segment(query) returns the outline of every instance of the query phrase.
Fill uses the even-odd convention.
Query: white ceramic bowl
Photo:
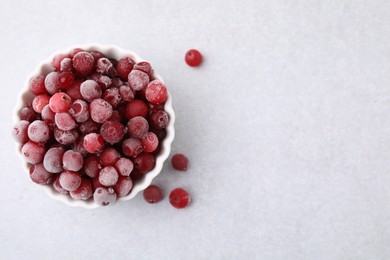
[[[96,50],[102,52],[106,57],[113,58],[118,60],[124,57],[131,57],[134,62],[138,63],[144,60],[134,52],[122,49],[116,46],[110,45],[89,44],[91,45],[78,46],[74,46],[62,51],[56,52],[48,59],[43,61],[27,79],[24,86],[19,95],[17,100],[17,104],[14,111],[14,124],[19,120],[19,110],[32,100],[34,96],[29,89],[29,83],[32,77],[38,74],[46,75],[53,70],[50,63],[54,55],[70,53],[75,48],[81,48],[88,51]],[[166,129],[167,134],[164,140],[163,140],[160,154],[156,158],[156,164],[154,169],[148,173],[140,180],[136,182],[131,191],[127,196],[118,198],[116,203],[129,200],[133,198],[141,191],[150,185],[152,181],[161,171],[164,162],[169,156],[171,148],[171,144],[174,138],[175,133],[174,129],[175,115],[172,105],[172,97],[168,91],[168,98],[165,104],[165,110],[168,114],[170,119],[168,127]],[[61,201],[70,206],[87,208],[90,209],[99,207],[99,205],[92,200],[87,201],[73,200],[70,196],[61,194],[55,191],[52,185],[42,185],[36,184],[30,180],[32,185],[36,185],[45,191],[53,199]],[[26,172],[26,177],[29,178],[29,165],[24,160],[20,151],[21,145],[17,143],[17,152],[22,160],[22,162]],[[163,81],[162,77],[154,72],[154,77],[159,80]]]

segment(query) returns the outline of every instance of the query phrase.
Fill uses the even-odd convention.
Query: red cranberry
[[[107,187],[103,185],[99,182],[99,178],[97,177],[96,177],[92,179],[93,190],[97,190],[96,189],[101,187],[103,188],[107,188]]]
[[[133,90],[137,91],[141,90],[147,86],[149,82],[149,78],[148,74],[142,71],[138,70],[133,70],[129,73],[128,77],[128,81],[130,85]]]
[[[25,120],[21,120],[15,124],[12,131],[12,135],[15,140],[19,143],[25,144],[29,139],[28,136],[28,128],[30,123],[29,122]]]
[[[99,174],[99,182],[105,186],[112,186],[116,184],[118,180],[119,176],[115,168],[111,166],[107,166],[102,169]]]
[[[143,147],[141,143],[138,139],[132,138],[130,138],[123,141],[122,146],[122,150],[125,155],[131,157],[136,157],[143,151]]]
[[[107,148],[103,150],[103,151],[100,155],[100,159],[102,163],[103,166],[112,166],[120,159],[120,155],[115,148]]]
[[[122,176],[130,176],[130,174],[132,171],[134,167],[133,163],[130,159],[126,158],[121,158],[115,163],[115,167],[118,173]]]
[[[172,158],[172,160],[171,160],[173,168],[179,171],[186,171],[188,167],[188,159],[185,155],[178,153],[180,154],[175,154]]]
[[[60,184],[65,190],[70,191],[75,191],[81,184],[81,177],[79,173],[78,172],[68,171],[64,171],[60,174],[59,181]]]
[[[121,59],[120,59],[116,65],[116,69],[121,79],[126,81],[128,78],[129,73],[130,73],[133,68],[134,64],[130,57],[126,57]]]
[[[74,101],[69,110],[69,114],[75,118],[76,122],[83,122],[87,121],[90,117],[89,111],[89,107],[88,103],[82,100],[77,100],[75,101]]]
[[[46,77],[44,82],[46,90],[50,95],[54,95],[52,94],[59,92],[60,88],[61,88],[58,77],[59,72],[50,72]]]
[[[84,142],[84,137],[82,136],[76,140],[72,145],[73,152],[74,151],[79,153],[84,157],[88,155],[88,151],[85,148],[83,144]]]
[[[31,141],[39,143],[44,143],[50,139],[50,131],[48,126],[45,122],[40,120],[36,120],[31,123],[28,128],[28,136]]]
[[[31,122],[39,118],[39,114],[36,113],[32,108],[28,107],[23,107],[19,112],[19,116],[21,120],[25,120],[29,122]]]
[[[35,112],[40,113],[41,113],[44,107],[49,104],[50,97],[46,94],[42,94],[37,96],[33,99],[32,105],[32,109],[33,108]]]
[[[92,184],[90,180],[86,179],[82,179],[81,182],[80,186],[75,190],[70,192],[70,195],[73,199],[78,200],[88,200],[93,194]]]
[[[83,158],[81,154],[72,150],[67,150],[63,155],[62,161],[63,163],[63,167],[65,170],[72,171],[79,171],[83,166]]]
[[[93,196],[94,197],[94,201],[99,205],[104,206],[108,206],[106,205],[113,204],[116,200],[117,196],[113,188],[106,188],[100,187],[96,189]]]
[[[58,176],[53,183],[53,188],[58,192],[65,195],[66,195],[70,193],[64,189],[63,188],[60,184],[59,181],[59,176]]]
[[[123,85],[119,87],[119,92],[122,100],[126,102],[130,101],[134,99],[134,93],[130,86],[124,85]]]
[[[112,78],[112,83],[111,87],[113,87],[118,88],[126,83],[128,82],[125,82],[124,84],[120,78],[114,77],[116,78]],[[127,81],[127,78],[126,79]]]
[[[70,97],[66,94],[61,92],[57,93],[56,93],[50,98],[49,103],[49,105],[52,111],[56,113],[59,113],[68,111],[71,106],[72,101]]]
[[[55,118],[55,113],[51,110],[49,105],[46,105],[43,109],[41,113],[42,120],[43,120],[51,127],[53,127]]]
[[[148,101],[153,104],[159,104],[164,103],[167,99],[167,90],[165,84],[160,81],[156,80],[150,82],[146,88],[145,92],[145,96]]]
[[[59,85],[63,88],[67,88],[72,85],[73,81],[74,81],[74,77],[73,73],[68,71],[66,71],[59,73],[58,76]]]
[[[116,108],[119,104],[121,101],[121,96],[119,93],[119,92],[118,88],[109,88],[103,93],[102,98],[106,101],[114,108]]]
[[[155,158],[153,155],[146,153],[142,153],[144,154],[140,154],[137,158],[134,159],[134,166],[137,171],[144,174],[145,173],[150,172],[155,166]]]
[[[31,141],[27,141],[22,147],[21,151],[24,158],[26,162],[32,164],[36,164],[41,163],[46,152],[46,151],[45,147],[37,143]]]
[[[153,129],[150,131],[154,132],[160,141],[164,139],[165,138],[167,134],[165,129]]]
[[[113,121],[120,122],[122,121],[122,116],[119,111],[115,110],[114,110],[111,117],[110,117],[109,121]]]
[[[87,134],[97,132],[99,128],[99,124],[95,122],[90,119],[87,120],[87,121],[80,123],[78,130],[83,134]]]
[[[149,128],[149,125],[147,121],[144,117],[138,116],[135,117],[129,120],[127,125],[129,134],[132,137],[139,139],[145,136]]]
[[[43,160],[43,164],[46,170],[52,173],[59,173],[63,171],[63,165],[62,160],[64,152],[64,149],[60,147],[51,147],[46,153]]]
[[[120,176],[117,182],[113,188],[116,193],[118,197],[123,197],[128,195],[133,186],[133,182],[131,178],[130,177]]]
[[[92,80],[87,80],[80,84],[80,92],[83,97],[86,101],[91,102],[96,99],[100,97],[102,93],[101,89],[99,85],[96,81]]]
[[[188,51],[187,52],[185,55],[185,61],[189,66],[194,67],[199,66],[202,62],[203,59],[201,54],[198,50],[192,49]]]
[[[32,181],[38,184],[49,184],[53,179],[53,174],[50,173],[44,168],[42,163],[34,165],[31,166],[29,171]]]
[[[72,50],[70,54],[70,57],[73,58],[77,53],[85,51],[84,50],[80,48],[76,48]]]
[[[83,99],[83,96],[81,95],[80,88],[82,81],[78,80],[75,80],[71,85],[71,86],[67,88],[65,92],[74,100],[79,99]]]
[[[92,178],[94,178],[98,176],[101,169],[103,168],[101,163],[98,157],[94,156],[90,156],[92,157],[87,158],[84,163],[84,171],[86,175]]]
[[[45,76],[41,75],[37,75],[33,77],[30,82],[29,87],[32,93],[36,95],[45,94],[46,92],[45,83],[44,85],[45,80]]]
[[[96,153],[100,151],[104,148],[104,140],[100,134],[92,133],[88,134],[84,137],[84,146],[86,150],[90,153]]]
[[[55,123],[60,130],[68,131],[76,128],[77,125],[72,116],[67,113],[56,113],[55,116]]]
[[[100,133],[104,140],[109,143],[112,144],[120,142],[125,134],[126,129],[125,128],[120,122],[114,121],[107,121],[102,125],[100,129]]]
[[[155,185],[150,185],[150,186],[146,188],[143,192],[143,196],[145,200],[149,203],[156,203],[162,200],[163,196],[162,190],[157,186]]]
[[[155,129],[163,129],[167,127],[169,122],[169,118],[167,113],[164,111],[161,110],[154,112],[150,115],[149,120],[151,126]]]
[[[99,59],[104,57],[104,56],[101,52],[97,51],[90,51],[89,53],[93,56],[96,61],[99,60]]]
[[[148,132],[145,137],[141,138],[141,142],[144,147],[144,152],[149,153],[154,152],[156,149],[159,143],[157,136],[152,132]]]
[[[78,52],[73,58],[73,66],[75,70],[76,71],[81,74],[81,75],[86,76],[92,73],[95,65],[95,60],[93,56],[89,53],[84,51],[80,51],[82,52]]]
[[[139,116],[146,117],[148,114],[148,107],[143,101],[139,100],[132,100],[126,105],[124,113],[127,120],[129,120],[134,117]]]
[[[72,71],[73,67],[72,63],[72,59],[70,58],[65,58],[61,61],[60,66],[60,70],[61,72],[68,71]]]
[[[154,72],[152,67],[151,67],[150,63],[149,63],[145,61],[141,62],[140,62],[136,64],[135,64],[133,69],[139,70],[144,72],[148,74],[150,76],[148,77],[153,77],[152,76]]]
[[[103,123],[105,122],[111,117],[113,110],[112,106],[106,101],[102,99],[96,99],[92,101],[90,105],[90,112],[92,120],[98,123]]]
[[[191,198],[188,192],[182,188],[177,188],[173,190],[172,190],[169,196],[169,200],[171,205],[176,208],[179,209],[187,207],[190,203]]]
[[[55,69],[56,71],[60,71],[61,64],[62,60],[69,57],[69,55],[65,54],[61,54],[57,55],[52,59],[51,64]]]
[[[54,134],[55,140],[59,143],[64,145],[68,145],[73,143],[77,140],[78,136],[79,136],[77,131],[75,129],[68,131],[61,130],[57,128],[54,129]]]
[[[103,57],[98,60],[97,59],[96,68],[96,72],[106,75],[108,75],[112,77],[117,75],[116,69],[115,69],[113,65],[109,59]]]

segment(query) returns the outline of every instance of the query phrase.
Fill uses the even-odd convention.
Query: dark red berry
[[[170,204],[174,207],[178,209],[181,209],[187,207],[190,203],[191,198],[188,192],[182,188],[176,188],[170,192],[169,198]]]
[[[77,53],[85,51],[84,50],[80,48],[76,48],[72,50],[70,54],[70,57],[73,58]]]
[[[132,138],[127,138],[129,139],[124,140],[122,144],[122,150],[125,155],[131,157],[136,157],[143,151],[143,147],[141,143],[138,139]]]
[[[74,81],[74,77],[73,73],[68,71],[63,71],[65,72],[60,72],[58,75],[58,79],[60,87],[65,89],[72,85],[73,81]]]
[[[145,200],[149,203],[156,203],[162,200],[163,196],[162,190],[157,186],[155,185],[150,185],[150,186],[146,188],[143,192],[143,196]]]
[[[163,129],[167,127],[169,122],[169,118],[167,113],[165,111],[159,110],[158,111],[152,112],[152,113],[149,118],[149,122],[151,126],[155,129]]]
[[[151,79],[152,77],[154,72],[152,67],[151,67],[150,63],[149,63],[145,61],[141,62],[140,62],[136,64],[135,64],[133,69],[140,70],[148,74]]]
[[[151,81],[146,88],[145,92],[145,96],[148,101],[153,104],[159,104],[164,103],[167,99],[167,90],[165,84],[160,81],[156,80]]]
[[[139,100],[136,99],[131,101],[126,105],[124,113],[127,120],[129,120],[134,117],[139,116],[146,117],[148,114],[148,107],[143,101]]]
[[[188,167],[188,159],[185,155],[178,153],[180,154],[175,154],[172,158],[172,160],[171,160],[173,168],[179,171],[186,171]]]
[[[105,90],[102,96],[102,98],[106,101],[114,108],[116,108],[119,104],[121,101],[121,96],[119,92],[118,88],[110,88]]]
[[[130,136],[135,138],[139,139],[145,136],[149,128],[149,125],[147,121],[144,117],[138,116],[136,116],[128,121],[127,128],[128,126],[128,132]]]
[[[104,56],[101,52],[97,51],[90,51],[90,53],[94,58],[96,61],[99,60],[99,59],[104,57]]]
[[[72,85],[65,90],[65,91],[73,100],[82,99],[83,99],[83,96],[81,95],[80,88],[82,81],[80,80],[76,80],[71,84]]]
[[[130,177],[120,176],[117,182],[113,187],[118,197],[120,197],[127,196],[132,188],[133,186],[133,182],[131,178]]]
[[[188,51],[187,52],[185,55],[185,61],[189,66],[194,67],[199,66],[202,62],[203,59],[201,54],[198,50],[192,49]]]
[[[65,54],[60,54],[58,55],[57,55],[52,59],[51,64],[55,69],[56,71],[60,71],[61,63],[63,59],[68,58],[69,58],[69,55]]]
[[[79,52],[74,56],[72,61],[73,63],[73,68],[79,73],[84,76],[86,76],[92,73],[95,65],[95,60],[93,56],[89,53],[84,51],[80,51],[82,52]]]
[[[20,121],[21,120],[25,120],[29,122],[31,122],[39,118],[39,114],[32,109],[33,108],[27,107],[23,107],[19,112]]]
[[[134,160],[134,166],[137,171],[144,174],[151,171],[155,166],[155,158],[153,155],[146,153],[142,153],[144,154],[141,154],[137,157]]]
[[[73,70],[72,59],[70,58],[65,58],[61,61],[60,66],[60,71],[63,72],[67,71],[71,71]]]
[[[86,134],[92,133],[95,132],[95,133],[98,132],[100,124],[99,126],[99,124],[95,122],[90,119],[87,120],[87,121],[80,123],[78,128],[81,133],[85,135]]]
[[[112,166],[120,159],[120,155],[116,149],[112,148],[105,148],[100,155],[100,159],[103,166]]]
[[[134,63],[129,57],[125,57],[125,58],[120,59],[116,65],[116,69],[121,79],[126,81],[128,80],[128,76],[132,69],[133,69]]]
[[[120,142],[125,134],[126,130],[126,129],[120,122],[114,121],[107,121],[102,125],[100,129],[100,133],[104,140],[109,143],[112,144]]]
[[[96,156],[92,156],[88,158],[87,158],[84,163],[84,168],[83,168],[86,175],[92,178],[94,178],[98,176],[100,171],[103,167],[98,157]]]
[[[123,85],[119,87],[119,93],[121,97],[122,101],[128,102],[134,99],[134,93],[130,86],[124,85]]]
[[[149,153],[151,153],[155,151],[159,143],[157,136],[152,132],[147,132],[147,133],[144,137],[140,139],[142,144],[144,148],[144,152]]]

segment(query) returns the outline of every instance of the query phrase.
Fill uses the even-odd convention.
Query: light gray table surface
[[[355,259],[390,259],[390,2],[382,0],[276,1],[221,1],[153,1],[12,1],[0,0],[1,147],[0,152],[0,259]],[[93,210],[71,208],[50,198],[31,183],[16,154],[10,134],[13,106],[26,78],[41,60],[48,58],[54,52],[75,44],[85,44],[94,42],[117,45],[134,51],[151,62],[165,80],[173,97],[177,119],[173,152],[184,152],[190,159],[190,169],[184,174],[177,174],[167,162],[154,183],[164,188],[166,198],[156,205],[146,204],[141,196],[116,206]],[[181,186],[191,191],[193,202],[189,208],[179,211],[170,206],[167,197],[169,190]],[[196,69],[186,66],[183,60],[185,52],[191,47],[201,50],[205,58],[203,65]]]

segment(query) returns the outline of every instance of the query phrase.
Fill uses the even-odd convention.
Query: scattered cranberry
[[[102,150],[104,146],[104,140],[100,134],[92,133],[88,134],[84,137],[84,146],[86,150],[90,153],[96,153]]]
[[[12,131],[12,135],[17,142],[22,144],[26,143],[29,140],[28,135],[28,128],[30,123],[29,122],[25,120],[21,120],[15,124]]]
[[[90,105],[90,112],[92,120],[98,123],[103,123],[105,122],[111,117],[113,110],[112,106],[106,101],[102,99],[96,99],[92,101]]]
[[[74,171],[76,172],[80,170],[83,166],[83,158],[81,154],[72,150],[67,150],[63,155],[62,161],[63,163],[63,168],[66,170],[70,171]]]
[[[129,120],[127,125],[129,134],[132,137],[139,139],[145,136],[149,128],[149,126],[148,122],[145,118],[140,116],[137,116]]]
[[[43,160],[43,164],[46,170],[52,173],[59,173],[63,171],[63,165],[62,160],[64,152],[64,149],[60,147],[53,147],[48,150],[45,155]]]
[[[152,76],[154,72],[152,67],[149,62],[144,61],[142,62],[138,62],[140,63],[135,64],[133,69],[135,70],[139,70],[144,72],[148,74],[150,78],[151,76],[152,78]]]
[[[61,87],[58,78],[58,72],[50,72],[46,77],[44,82],[46,90],[50,95],[52,95],[58,92],[60,92],[59,91]]]
[[[150,82],[146,88],[145,95],[146,98],[150,103],[155,104],[159,104],[164,103],[167,99],[167,90],[165,86],[165,84],[160,81],[156,80],[155,80],[151,82]]]
[[[172,190],[169,196],[169,200],[171,205],[176,208],[179,209],[181,209],[187,207],[190,203],[191,198],[188,192],[182,188],[177,188],[173,190]]]
[[[44,168],[42,163],[34,165],[31,166],[29,171],[32,181],[38,184],[49,184],[53,179],[53,174],[50,173]]]
[[[28,136],[31,141],[39,143],[45,143],[50,137],[50,131],[48,126],[45,122],[40,120],[36,120],[29,125],[28,130]]]
[[[59,72],[58,77],[59,84],[62,88],[66,88],[65,89],[72,85],[73,81],[74,81],[74,77],[73,73],[68,71],[65,71],[60,73]]]
[[[121,158],[115,163],[115,167],[118,173],[122,176],[130,176],[130,174],[132,171],[134,167],[133,163],[130,159],[126,158]]]
[[[127,80],[129,74],[133,68],[134,64],[132,60],[129,58],[128,57],[120,59],[116,65],[116,69],[118,73],[118,74],[122,80]]]
[[[132,89],[136,91],[140,91],[141,90],[147,86],[149,82],[149,78],[148,74],[140,70],[133,70],[129,73],[128,77],[128,81]]]
[[[36,95],[45,94],[46,92],[45,83],[44,85],[45,80],[45,76],[41,75],[37,75],[32,78],[30,82],[29,87],[32,93]]]
[[[124,140],[122,144],[122,150],[124,154],[130,157],[136,157],[143,151],[143,147],[141,143],[138,139],[133,138],[129,138],[125,140]]]
[[[81,184],[81,177],[79,173],[71,171],[65,171],[60,174],[59,181],[60,184],[65,190],[70,191],[75,191]]]
[[[157,186],[155,185],[150,185],[150,186],[146,188],[143,192],[143,196],[145,200],[149,203],[156,203],[162,200],[163,196],[162,190]]]
[[[81,75],[86,76],[92,73],[95,65],[95,60],[93,56],[90,53],[83,51],[79,52],[73,57],[72,63],[73,61],[73,66],[75,70],[76,71],[81,74]]]
[[[32,105],[32,109],[33,108],[35,112],[40,113],[41,113],[44,107],[49,104],[50,96],[46,94],[42,94],[37,96],[33,99]]]
[[[155,164],[155,158],[153,155],[146,153],[142,153],[144,154],[141,154],[137,157],[134,160],[134,166],[137,171],[144,174],[149,172],[154,168]]]
[[[185,56],[185,61],[188,65],[192,67],[196,67],[200,65],[201,64],[203,59],[201,54],[198,50],[192,49],[188,51],[187,52]]]
[[[29,122],[31,122],[39,118],[39,114],[36,113],[33,108],[27,107],[23,107],[19,112],[20,121],[21,120],[25,120]]]
[[[67,113],[56,113],[55,116],[55,122],[57,126],[60,130],[68,131],[76,128],[77,125],[75,121],[72,116]]]
[[[120,159],[120,155],[116,149],[112,148],[107,148],[103,150],[103,151],[100,155],[100,159],[102,163],[103,166],[112,166]]]
[[[54,134],[55,140],[59,143],[64,145],[68,145],[73,143],[77,140],[79,136],[78,132],[74,129],[69,131],[62,130],[57,128],[54,129]]]
[[[61,92],[57,93],[56,93],[50,98],[49,103],[49,105],[51,110],[56,113],[67,112],[71,106],[72,102],[71,98],[66,94]]]
[[[127,120],[129,120],[134,117],[139,116],[146,117],[148,114],[148,106],[141,100],[132,100],[126,105],[124,113]]]
[[[131,178],[130,177],[120,176],[117,182],[113,187],[118,197],[123,197],[129,194],[133,186],[133,182]]]
[[[80,185],[76,190],[72,191],[70,191],[70,195],[73,199],[78,200],[88,200],[93,194],[93,190],[91,181],[87,179],[83,178]]]
[[[179,171],[186,171],[188,167],[188,159],[185,155],[181,154],[175,154],[172,158],[172,160],[171,160],[173,168]]]
[[[94,199],[94,201],[98,204],[102,206],[106,206],[110,204],[113,204],[116,200],[117,196],[113,188],[106,188],[100,187],[96,189],[93,195]]]
[[[167,127],[169,122],[169,118],[167,113],[164,111],[160,110],[152,113],[149,118],[149,121],[151,125],[154,129],[163,129]]]
[[[120,142],[125,134],[126,129],[125,128],[120,122],[114,121],[107,121],[102,125],[100,129],[100,133],[104,140],[109,143],[112,144]]]
[[[98,157],[94,156],[90,156],[92,157],[87,158],[84,163],[84,170],[85,174],[92,178],[94,178],[98,176],[101,169],[103,168],[101,163]]]
[[[151,153],[155,151],[159,143],[157,136],[152,132],[148,132],[142,139],[141,137],[141,142],[144,148],[144,152],[149,153]]]
[[[30,141],[27,141],[22,147],[21,151],[24,158],[27,163],[33,164],[37,164],[41,162],[42,162],[43,158],[45,154],[46,150],[44,146],[34,142]]]
[[[78,99],[74,101],[69,110],[69,114],[77,121],[75,122],[83,122],[87,121],[90,117],[89,110],[89,106],[87,102]]]

